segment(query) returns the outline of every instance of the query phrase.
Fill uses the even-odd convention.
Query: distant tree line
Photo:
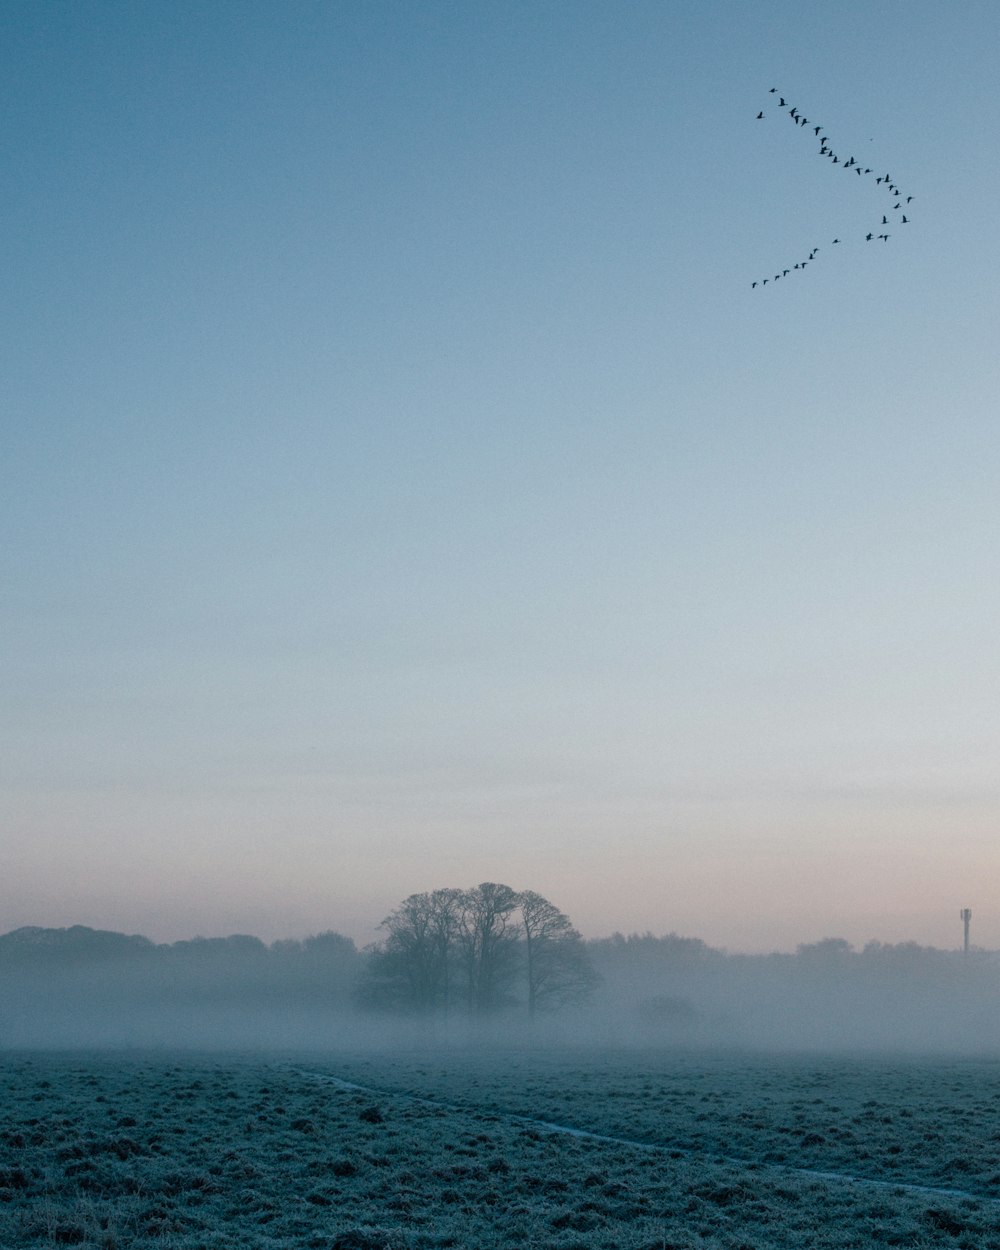
[[[584,941],[564,911],[535,891],[487,882],[468,889],[445,888],[408,896],[381,922],[382,939],[362,951],[339,932],[268,944],[246,934],[157,944],[145,938],[75,926],[64,929],[23,928],[0,936],[0,1046],[53,1044],[55,1039],[147,1045],[170,1041],[324,1044],[335,1038],[395,1036],[380,1017],[390,1013],[405,1027],[430,1021],[498,1021],[511,1015],[555,1015],[557,1008],[586,1001],[588,1034],[610,1040],[808,1044],[840,1043],[974,1045],[1000,1037],[1000,953],[872,942],[858,949],[838,937],[800,945],[794,953],[730,954],[692,937],[632,933]],[[503,1029],[490,1026],[482,1035],[502,1037]]]
[[[25,927],[0,937],[0,977],[4,986],[44,986],[49,982],[57,983],[60,997],[78,990],[84,995],[99,984],[103,995],[116,999],[215,1002],[238,1000],[279,1007],[284,1001],[349,1006],[364,958],[350,938],[336,932],[326,932],[300,940],[281,940],[268,945],[252,935],[189,939],[157,945],[146,937],[99,930],[79,925],[61,929]]]
[[[447,1016],[457,1011],[479,1017],[522,1002],[530,1015],[583,1000],[599,982],[584,941],[566,914],[543,896],[531,890],[516,891],[506,884],[487,882],[469,889],[443,888],[409,896],[380,923],[387,936],[368,950],[368,960],[359,989],[359,1000],[366,1005],[401,1010],[415,1014]]]

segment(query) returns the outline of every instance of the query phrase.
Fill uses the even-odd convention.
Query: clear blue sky
[[[111,3],[2,0],[0,17],[3,215],[0,311],[0,568],[2,836],[0,927],[81,922],[168,938],[239,930],[280,937],[334,927],[364,940],[396,901],[412,891],[495,879],[547,893],[586,932],[679,930],[734,949],[777,949],[829,935],[956,944],[959,907],[973,906],[973,939],[1000,947],[1000,397],[996,137],[1000,129],[1000,8],[992,3],[498,3]],[[863,241],[887,204],[882,189],[818,157],[814,135],[777,110],[771,85],[827,130],[836,149],[880,168],[915,200],[887,243]],[[820,245],[807,271],[750,289]]]

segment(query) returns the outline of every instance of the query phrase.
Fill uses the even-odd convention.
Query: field
[[[88,1248],[383,1250],[518,1246],[558,1250],[749,1250],[894,1246],[1000,1250],[1000,1063],[984,1059],[809,1058],[644,1051],[530,1051],[453,1048],[434,1051],[282,1057],[8,1053],[0,1058],[0,1245],[6,1249],[75,1245]]]

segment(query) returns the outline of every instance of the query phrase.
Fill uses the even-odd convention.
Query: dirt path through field
[[[607,1135],[572,1126],[555,1123],[491,1107],[450,1103],[391,1090],[354,1083],[330,1074],[283,1064],[285,1070],[332,1085],[343,1090],[359,1092],[375,1097],[402,1100],[446,1111],[496,1116],[544,1132],[555,1133],[647,1151],[666,1152],[676,1157],[699,1158],[706,1152],[660,1143],[653,1143]],[[1000,1207],[1000,1199],[966,1190],[924,1185],[912,1182],[882,1180],[844,1173],[803,1168],[785,1164],[765,1163],[750,1159],[712,1154],[713,1161],[795,1177],[887,1190],[957,1199],[968,1199]]]

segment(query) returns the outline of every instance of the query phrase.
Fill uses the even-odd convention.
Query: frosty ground
[[[453,1047],[387,1053],[236,1057],[148,1054],[5,1053],[0,1066],[0,1246],[203,1249],[305,1247],[311,1250],[423,1250],[430,1247],[527,1247],[566,1250],[751,1250],[885,1246],[1000,1249],[1000,1063],[989,1059],[809,1057],[586,1049],[541,1050]],[[595,1133],[593,1138],[545,1130],[540,1120]]]

